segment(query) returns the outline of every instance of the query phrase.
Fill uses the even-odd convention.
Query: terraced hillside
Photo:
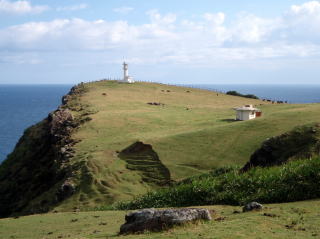
[[[67,177],[67,185],[75,185],[72,194],[47,208],[60,211],[76,208],[92,208],[131,198],[136,195],[144,193],[151,189],[160,187],[175,181],[194,175],[206,172],[220,166],[233,165],[243,166],[254,152],[266,138],[291,130],[295,126],[318,121],[320,114],[320,104],[291,105],[287,104],[274,105],[263,101],[227,95],[209,91],[203,90],[149,83],[121,84],[110,80],[83,84],[84,92],[69,99],[64,107],[68,109],[79,124],[72,132],[70,136],[73,143],[71,148],[60,148],[65,153],[70,152],[71,158],[63,162],[59,167],[68,168]],[[262,109],[263,117],[252,121],[240,122],[234,121],[235,113],[231,108],[246,104],[253,104]],[[29,206],[50,201],[49,199],[57,196],[50,188],[46,191],[37,195],[36,200],[29,200]],[[131,146],[140,141],[142,147],[141,151]],[[54,189],[64,186],[66,181],[60,180]],[[20,151],[28,152],[32,149],[20,146]]]

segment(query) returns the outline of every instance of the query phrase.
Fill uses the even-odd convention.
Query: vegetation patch
[[[246,171],[253,167],[264,167],[283,164],[290,160],[297,159],[310,158],[314,156],[318,156],[320,153],[320,124],[316,123],[310,125],[300,126],[287,133],[281,134],[280,136],[272,137],[263,142],[261,147],[255,151],[251,157],[249,162],[242,168],[242,171]]]
[[[209,205],[218,204],[241,205],[251,201],[257,201],[263,203],[269,203],[286,202],[310,199],[316,198],[320,196],[320,189],[319,185],[320,175],[320,160],[318,156],[317,158],[293,161],[281,166],[266,168],[254,168],[246,173],[241,173],[236,169],[217,176],[214,174],[205,174],[200,177],[196,177],[183,183],[177,184],[171,187],[153,191],[127,202],[118,203],[115,207],[119,209],[130,209],[160,207],[178,207],[196,205]]]
[[[255,99],[259,99],[260,98],[252,94],[242,94],[236,91],[229,91],[225,93],[228,95],[230,95],[237,96],[247,98]]]

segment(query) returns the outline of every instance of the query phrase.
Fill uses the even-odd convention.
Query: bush
[[[254,99],[259,99],[258,97],[252,94],[248,94],[244,95],[236,91],[229,91],[225,94],[230,95],[242,97]]]
[[[320,126],[317,122],[312,124],[310,124],[297,127],[292,130],[281,135],[269,138],[263,142],[260,148],[259,148],[251,155],[250,160],[242,169],[242,171],[246,171],[254,167],[266,167],[283,164],[290,160],[311,158],[320,154]]]
[[[204,177],[194,177],[194,178],[168,188],[161,189],[157,191],[153,191],[127,202],[121,202],[113,206],[117,209],[135,209],[155,207],[175,207],[203,205],[218,204],[242,205],[250,201],[258,201],[262,203],[275,203],[311,199],[320,197],[320,187],[319,183],[320,177],[320,158],[313,159],[293,161],[285,165],[268,168],[255,168],[245,173],[239,173],[237,168],[217,176],[208,174]]]

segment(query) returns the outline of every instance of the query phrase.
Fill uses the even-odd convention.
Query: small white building
[[[241,107],[235,108],[234,109],[236,112],[236,120],[240,120],[242,121],[254,119],[257,117],[260,117],[262,114],[261,110],[253,107],[253,105],[246,105]]]
[[[129,77],[128,70],[128,65],[125,61],[123,64],[123,69],[124,73],[123,80],[120,82],[129,83],[134,83],[134,81],[132,77],[130,75]]]

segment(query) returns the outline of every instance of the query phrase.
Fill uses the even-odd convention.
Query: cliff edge
[[[18,213],[26,214],[46,212],[52,208],[64,199],[72,195],[75,191],[75,186],[73,183],[74,171],[70,162],[74,152],[72,148],[77,142],[71,138],[71,133],[84,121],[89,119],[85,119],[78,98],[85,92],[85,88],[84,84],[79,84],[71,89],[69,93],[63,97],[63,104],[55,111],[49,114],[47,118],[25,130],[14,150],[0,166],[0,217],[6,217]],[[70,113],[75,110],[79,111],[77,115]]]

